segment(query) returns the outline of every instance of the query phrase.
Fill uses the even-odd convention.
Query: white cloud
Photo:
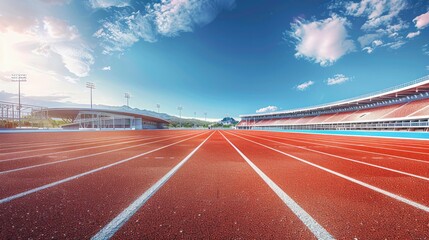
[[[322,66],[328,66],[332,64],[347,53],[354,51],[355,47],[353,41],[348,38],[347,27],[351,24],[344,18],[336,16],[338,15],[334,15],[329,18],[323,20],[310,22],[303,22],[299,20],[291,24],[292,30],[290,34],[296,41],[296,57],[303,57],[318,63]]]
[[[371,54],[374,50],[374,48],[370,47],[365,47],[361,50],[366,51],[367,51],[368,54]]]
[[[337,75],[333,75],[335,76],[331,78],[328,78],[326,82],[327,82],[327,85],[332,85],[341,84],[345,82],[350,80],[350,78],[345,76],[344,74],[335,74]]]
[[[429,56],[429,44],[425,44],[424,46],[423,44],[422,50],[424,54]]]
[[[418,29],[420,29],[424,28],[429,25],[429,11],[425,13],[420,15],[413,19],[413,21]]]
[[[42,71],[52,71],[57,63],[52,62],[53,55],[59,56],[64,68],[78,77],[84,77],[89,75],[90,67],[94,62],[91,50],[86,45],[80,37],[76,27],[70,26],[65,22],[59,19],[51,18],[44,18],[42,22],[31,27],[32,31],[14,31],[15,28],[11,27],[9,31],[5,33],[0,33],[2,39],[3,47],[7,49],[7,54],[9,59],[20,58],[15,60],[9,61],[4,60],[4,64],[1,64],[0,70],[9,71],[18,68],[18,64],[22,69],[23,65],[33,68],[42,68]],[[57,69],[57,73],[63,70]]]
[[[93,8],[102,8],[119,7],[125,7],[130,6],[130,0],[89,0],[90,6]]]
[[[106,66],[101,69],[104,71],[110,71],[111,70],[111,66]]]
[[[71,76],[66,76],[65,79],[69,82],[75,84],[79,82],[79,78],[69,77]]]
[[[404,39],[406,35],[405,30],[409,28],[409,24],[401,19],[401,12],[407,8],[407,0],[360,0],[356,2],[349,1],[341,4],[341,2],[333,6],[336,8],[341,8],[345,9],[344,14],[348,16],[352,16],[365,19],[365,21],[360,28],[364,31],[364,35],[358,38],[359,43],[361,44],[362,50],[366,51],[370,53],[378,47],[388,47],[393,49],[397,49],[406,43]],[[383,44],[377,45],[375,40],[379,40],[383,42]]]
[[[375,39],[381,36],[378,34],[366,34],[366,35],[359,37],[358,40],[363,48],[362,49],[363,51],[367,51],[369,54],[373,52],[377,47],[382,46],[383,46],[383,41],[379,39]]]
[[[68,25],[65,21],[51,17],[45,17],[43,21],[44,25],[44,28],[49,36],[50,37],[54,39],[69,40],[73,40],[80,36],[76,27],[77,26],[72,26]]]
[[[115,52],[121,52],[135,43],[142,39],[147,42],[156,42],[159,36],[174,37],[183,32],[191,32],[198,26],[202,26],[210,23],[223,10],[232,8],[235,4],[235,0],[218,0],[214,1],[208,0],[162,0],[158,3],[148,3],[144,12],[139,11],[128,13],[125,12],[117,13],[113,20],[109,19],[102,22],[102,27],[93,34],[102,41],[103,53],[108,54]]]
[[[126,15],[118,13],[114,22],[104,21],[101,28],[92,35],[99,39],[102,41],[101,45],[103,48],[103,54],[110,54],[113,52],[121,52],[132,45],[137,42],[141,39],[148,42],[156,42],[156,33],[153,25],[152,20],[150,15],[142,15],[139,11],[131,13],[131,15]]]
[[[161,3],[155,3],[152,7],[152,12],[155,17],[155,21],[159,34],[166,36],[176,36],[181,32],[192,32],[195,26],[202,26],[208,24],[216,17],[218,13],[224,9],[231,9],[236,0],[220,0],[216,1],[204,0],[161,0]]]
[[[402,40],[398,40],[393,42],[387,43],[384,45],[387,46],[393,49],[398,49],[403,46],[406,42]]]
[[[46,13],[59,13],[59,8],[68,7],[59,5],[71,2],[67,0],[47,0],[43,3],[39,0],[21,0],[17,1],[0,1],[0,77],[2,91],[11,92],[16,92],[16,84],[10,82],[11,73],[26,73],[28,81],[21,85],[22,94],[29,96],[36,96],[46,98],[46,96],[68,96],[72,102],[86,102],[86,94],[79,83],[84,76],[89,76],[94,59],[92,50],[75,25]],[[6,78],[7,82],[2,82]],[[106,103],[112,100],[108,99]],[[34,103],[26,101],[25,103]]]
[[[68,70],[72,73],[78,77],[84,77],[88,76],[90,70],[90,66],[94,63],[94,59],[89,49],[85,48],[85,46],[78,45],[72,44],[56,44],[52,46],[52,51],[60,55],[63,63]]]
[[[357,17],[366,17],[367,21],[360,27],[364,30],[369,30],[378,28],[382,26],[386,26],[391,24],[398,16],[401,11],[406,8],[407,5],[405,0],[362,0],[357,3],[353,2],[349,2],[345,3],[346,14]]]
[[[80,77],[88,76],[94,60],[92,53],[85,41],[81,37],[77,27],[62,20],[57,18],[43,16],[39,8],[50,10],[56,8],[59,3],[67,3],[67,1],[49,1],[53,4],[40,4],[40,1],[20,1],[10,2],[4,6],[4,2],[0,1],[1,16],[0,17],[0,37],[1,41],[0,48],[0,71],[1,79],[7,78],[10,79],[10,75],[17,72],[26,73],[28,80],[21,86],[23,94],[35,96],[44,96],[56,94],[60,94],[68,96],[74,96],[74,101],[81,101],[82,97],[77,83]],[[17,85],[8,82],[2,85],[2,89],[8,92],[13,92]]]
[[[302,83],[297,86],[296,89],[302,91],[303,91],[315,83],[312,81],[308,81],[303,83]]]
[[[379,40],[374,40],[372,44],[375,46],[379,46],[383,44],[383,41]]]
[[[278,107],[274,106],[266,106],[268,107],[261,108],[257,110],[256,109],[256,113],[262,113],[273,112],[278,110]]]
[[[420,31],[416,31],[418,32],[413,32],[407,33],[409,34],[405,37],[410,39],[415,37],[419,35],[420,35]]]
[[[377,33],[372,33],[370,34],[366,34],[362,36],[358,37],[358,42],[360,43],[361,47],[364,47],[369,45],[373,43],[373,42],[381,37],[381,34]]]

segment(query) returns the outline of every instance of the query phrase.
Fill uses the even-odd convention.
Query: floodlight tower
[[[18,82],[18,91],[19,95],[18,110],[18,126],[21,127],[21,103],[20,92],[20,88],[21,82],[26,82],[27,80],[27,75],[25,74],[12,74],[11,79],[12,77],[12,82]]]
[[[177,108],[179,111],[180,120],[179,118],[180,124],[180,129],[182,126],[182,121],[181,116],[183,108],[184,107],[180,106]]]
[[[158,115],[160,111],[160,104],[158,104],[160,103],[156,104],[156,106],[158,110]]]
[[[125,93],[125,97],[127,100],[127,106],[129,109],[129,100],[131,97],[129,93]]]
[[[207,121],[207,112],[204,113],[205,117],[205,121]]]
[[[87,82],[86,85],[86,87],[90,89],[90,94],[91,108],[92,110],[92,104],[93,106],[92,101],[92,92],[94,88],[95,90],[95,84],[91,82]]]
[[[196,120],[196,112],[194,112],[194,120]],[[196,128],[196,123],[194,123],[194,128]]]

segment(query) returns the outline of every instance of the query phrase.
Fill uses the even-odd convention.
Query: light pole
[[[205,117],[205,121],[207,121],[207,112],[204,113]]]
[[[25,74],[12,74],[12,82],[18,82],[19,103],[18,104],[18,126],[21,127],[21,107],[20,90],[20,83],[22,82],[26,82],[27,80],[27,75]]]
[[[184,107],[180,106],[177,108],[179,111],[179,116],[180,116],[179,120],[180,124],[180,129],[182,126],[182,122],[181,115],[183,108]]]
[[[160,111],[160,104],[156,104],[156,106],[158,110],[158,115]]]
[[[127,106],[129,109],[129,101],[130,97],[131,97],[129,93],[125,93],[125,97],[127,100]]]
[[[92,104],[93,106],[92,101],[92,92],[94,88],[95,90],[95,84],[91,82],[87,82],[86,85],[86,87],[90,89],[90,94],[91,108],[92,110]]]
[[[196,119],[196,112],[194,112],[194,122]],[[196,128],[196,121],[194,124],[194,128]]]

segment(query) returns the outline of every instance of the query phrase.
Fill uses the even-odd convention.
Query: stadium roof
[[[240,117],[272,116],[273,115],[285,114],[312,111],[327,110],[331,109],[352,107],[353,106],[381,102],[402,97],[411,96],[420,93],[429,93],[429,75],[410,82],[376,92],[359,96],[352,98],[330,103],[303,108],[283,111],[267,113],[256,114],[240,115]]]
[[[48,108],[47,110],[50,117],[58,118],[62,118],[75,119],[79,113],[80,112],[85,111],[100,112],[114,114],[129,116],[142,119],[145,120],[158,123],[169,123],[169,122],[163,119],[136,113],[124,111],[120,111],[107,109],[101,109],[79,108]]]

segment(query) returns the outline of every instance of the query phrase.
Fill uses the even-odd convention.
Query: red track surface
[[[170,238],[230,238],[313,239],[327,234],[337,239],[429,239],[429,141],[337,136],[253,131],[152,131],[0,134],[0,239],[36,239],[59,238],[86,239],[106,232],[115,239]],[[298,210],[286,199],[290,199],[302,209]],[[123,211],[131,208],[135,210],[131,212]],[[134,204],[144,199],[138,206]]]

